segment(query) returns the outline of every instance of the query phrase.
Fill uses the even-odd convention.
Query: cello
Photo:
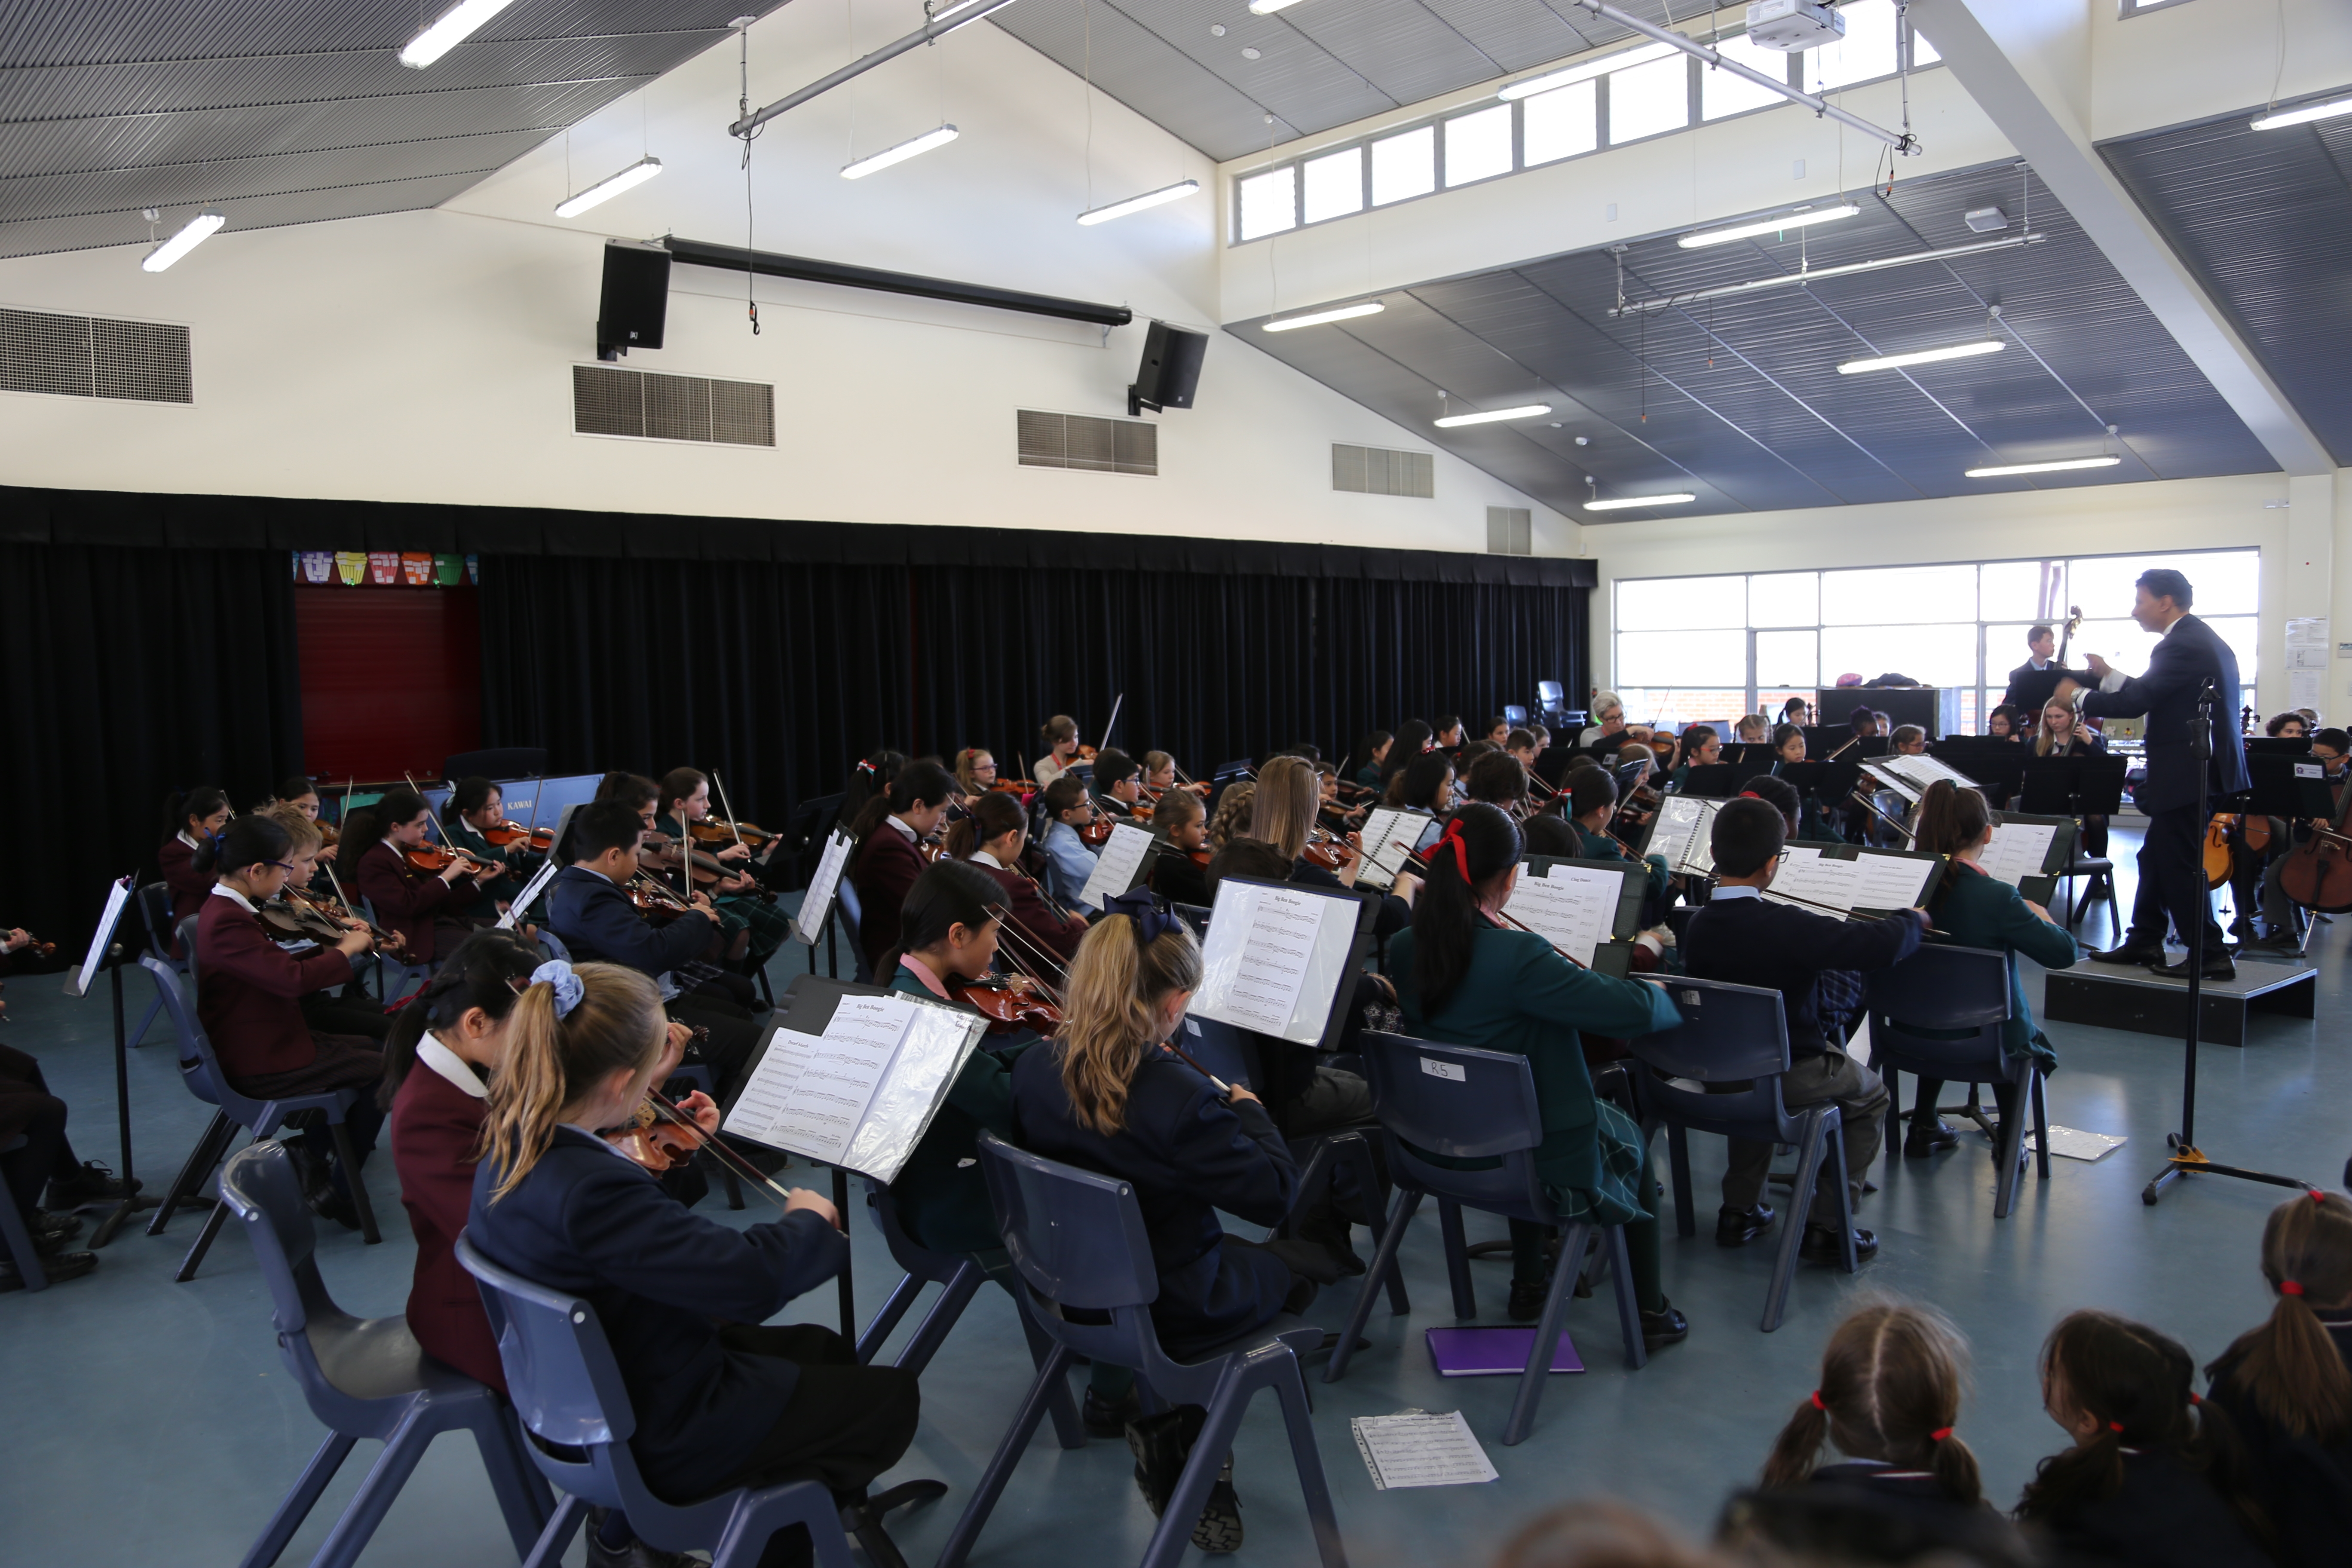
[[[2352,788],[2345,788],[2331,822],[2313,821],[2310,837],[2292,849],[2279,863],[2280,889],[2294,904],[2319,913],[2352,912],[2352,837],[2345,832],[2347,812],[2352,812]]]

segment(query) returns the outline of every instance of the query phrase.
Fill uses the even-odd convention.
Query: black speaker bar
[[[1129,324],[1134,313],[1126,307],[1104,305],[977,284],[964,283],[830,261],[776,254],[667,237],[661,242],[676,260],[695,265],[964,303],[1082,321],[1108,327]]]

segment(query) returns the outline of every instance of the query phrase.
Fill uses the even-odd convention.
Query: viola
[[[1064,1019],[1058,1008],[1047,999],[999,975],[950,986],[952,995],[991,1019],[991,1033],[1008,1033],[1024,1027],[1047,1037],[1057,1032]]]

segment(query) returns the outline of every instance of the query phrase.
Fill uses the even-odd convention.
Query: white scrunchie
[[[566,1017],[584,998],[584,983],[567,962],[559,959],[547,961],[533,971],[530,977],[531,984],[549,984],[553,987],[556,1009],[559,1018]]]

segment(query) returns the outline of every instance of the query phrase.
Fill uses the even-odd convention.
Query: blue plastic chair
[[[355,1563],[435,1436],[461,1429],[473,1435],[518,1556],[527,1554],[551,1511],[551,1500],[528,1466],[514,1415],[492,1389],[431,1359],[420,1349],[403,1315],[359,1320],[340,1309],[328,1293],[314,1259],[315,1235],[292,1162],[281,1144],[265,1139],[239,1152],[221,1172],[223,1202],[243,1223],[270,1295],[280,1354],[329,1436],[243,1561],[242,1568],[271,1568],[360,1438],[386,1445],[311,1563],[313,1568],[346,1568]]]
[[[1034,1364],[1042,1367],[1053,1345],[1026,1312],[1019,1310],[1020,1295],[1006,1267],[992,1272],[971,1255],[945,1253],[924,1248],[906,1233],[887,1186],[870,1177],[866,1181],[868,1208],[894,1259],[906,1273],[860,1335],[856,1347],[857,1363],[869,1365],[928,1284],[939,1284],[942,1290],[891,1365],[920,1375],[985,1280],[994,1278],[1013,1295]],[[1087,1434],[1066,1384],[1048,1391],[1049,1407],[1060,1447],[1069,1450],[1086,1445]]]
[[[404,962],[379,951],[373,954],[379,1001],[387,1007],[405,994],[412,982],[421,985],[431,978],[435,965]],[[357,900],[360,917],[379,930],[388,929],[378,917],[371,900],[362,895]]]
[[[858,895],[845,870],[836,883],[835,908],[845,927],[855,964],[854,977],[857,984],[875,984],[862,943],[860,932],[863,908]]]
[[[981,1162],[1028,1313],[1055,1344],[937,1561],[937,1568],[961,1568],[1056,1388],[1077,1356],[1137,1371],[1148,1408],[1188,1405],[1206,1406],[1206,1419],[1142,1559],[1143,1568],[1171,1568],[1180,1560],[1247,1405],[1256,1393],[1271,1387],[1280,1402],[1322,1568],[1345,1568],[1345,1553],[1315,1438],[1297,1356],[1320,1346],[1323,1331],[1287,1313],[1182,1363],[1162,1351],[1149,1310],[1160,1283],[1135,1192],[1128,1183],[1045,1160],[984,1132],[980,1141]],[[1097,1324],[1071,1321],[1071,1309],[1108,1319]]]
[[[2008,1081],[2020,1090],[2013,1102],[2022,1109],[2030,1101],[2036,1134],[2038,1178],[2049,1179],[2048,1135],[2042,1072],[2031,1056],[2011,1059],[2002,1047],[2002,1026],[2011,1016],[2011,954],[1994,950],[1925,945],[1897,964],[1869,974],[1866,991],[1873,1066],[1882,1076],[1890,1096],[1890,1124],[1900,1124],[1900,1073],[1906,1069],[1924,1078],[1971,1082]],[[2024,1118],[2016,1114],[2004,1120],[1995,1154],[1997,1172],[1995,1219],[2008,1216],[2014,1205]],[[1929,1039],[1918,1030],[1973,1030],[1966,1039]]]
[[[0,1189],[0,1247],[16,1266],[26,1292],[46,1290],[49,1283],[31,1237],[11,1194]],[[25,1146],[28,1140],[20,1134],[0,1142],[0,1153],[11,1152]]]
[[[709,1550],[714,1568],[754,1568],[772,1533],[799,1523],[807,1526],[819,1568],[851,1568],[845,1511],[877,1567],[903,1563],[877,1521],[887,1508],[944,1494],[938,1481],[904,1482],[854,1510],[843,1510],[822,1481],[812,1479],[730,1490],[682,1507],[663,1501],[645,1484],[629,1447],[635,1415],[617,1363],[591,1302],[534,1283],[488,1262],[462,1234],[456,1246],[457,1258],[478,1279],[517,1411],[530,1435],[525,1448],[541,1474],[566,1495],[524,1560],[524,1568],[550,1568],[558,1563],[591,1507],[622,1510],[638,1539],[665,1552]]]
[[[139,885],[133,894],[148,934],[149,952],[174,973],[187,973],[185,959],[173,956],[170,936],[173,929],[171,918],[172,898],[168,885],[161,880]],[[143,1043],[146,1033],[164,1005],[159,983],[158,993],[124,1038],[133,1047]],[[193,946],[183,942],[183,953],[193,956]]]
[[[1663,1121],[1668,1130],[1678,1235],[1688,1239],[1696,1227],[1686,1134],[1692,1131],[1798,1147],[1800,1156],[1760,1328],[1769,1333],[1780,1325],[1821,1166],[1826,1158],[1835,1168],[1843,1269],[1850,1275],[1859,1268],[1853,1237],[1852,1201],[1837,1105],[1824,1101],[1791,1112],[1783,1100],[1781,1079],[1791,1064],[1781,998],[1777,991],[1677,976],[1666,984],[1684,1018],[1677,1027],[1636,1037],[1628,1043],[1639,1068],[1633,1076],[1646,1129]],[[1709,1084],[1727,1087],[1727,1092],[1707,1092]]]
[[[1477,1315],[1461,1217],[1463,1207],[1563,1230],[1560,1250],[1502,1440],[1507,1447],[1521,1443],[1532,1426],[1594,1222],[1561,1217],[1536,1171],[1535,1154],[1545,1134],[1530,1064],[1525,1056],[1431,1042],[1392,1034],[1367,1033],[1362,1055],[1389,1152],[1389,1168],[1399,1194],[1356,1305],[1323,1378],[1328,1384],[1343,1375],[1370,1311],[1376,1283],[1402,1275],[1397,1255],[1406,1229],[1423,1197],[1436,1196],[1455,1315],[1468,1320]],[[1638,1371],[1647,1359],[1622,1225],[1603,1226],[1627,1363]],[[1423,1155],[1497,1161],[1487,1168],[1459,1170],[1431,1164]]]
[[[258,1142],[269,1138],[297,1111],[316,1110],[327,1118],[337,1160],[341,1162],[368,1245],[382,1239],[345,1123],[346,1110],[366,1089],[349,1089],[261,1101],[234,1090],[176,974],[149,954],[139,961],[152,973],[177,1034],[182,1079],[193,1096],[216,1108],[215,1117],[196,1143],[147,1227],[148,1236],[161,1235],[178,1205],[194,1201],[206,1176],[225,1158],[239,1127]],[[200,1235],[174,1277],[179,1283],[192,1279],[226,1217],[228,1209],[215,1203]]]

